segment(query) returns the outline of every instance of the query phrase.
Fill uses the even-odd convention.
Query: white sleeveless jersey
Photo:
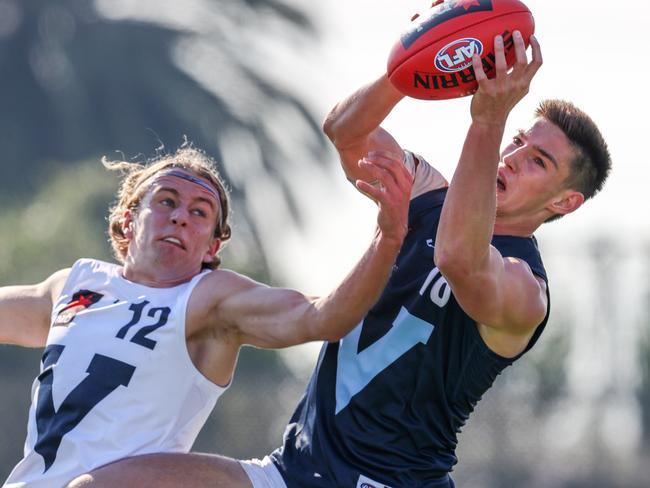
[[[188,452],[219,397],[225,389],[209,381],[193,365],[186,347],[185,324],[187,303],[193,289],[205,273],[199,274],[189,282],[172,288],[152,288],[127,281],[121,275],[121,267],[100,261],[83,259],[75,263],[52,313],[52,323],[43,356],[40,376],[34,381],[24,457],[11,473],[3,488],[59,488],[78,475],[110,462],[129,456],[158,452]]]

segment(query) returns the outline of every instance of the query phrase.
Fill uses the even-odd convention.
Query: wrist
[[[398,232],[385,233],[381,229],[377,228],[375,235],[375,243],[377,247],[391,253],[397,254],[401,248],[405,237],[407,233],[407,228],[405,227]]]
[[[503,130],[505,127],[507,119],[507,115],[503,114],[497,115],[494,114],[490,115],[472,115],[472,125],[478,128],[492,129],[496,128],[500,128]]]
[[[472,118],[472,120],[469,131],[469,135],[474,138],[479,137],[481,140],[486,137],[498,141],[499,146],[500,145],[505,129],[506,122],[505,118],[501,119],[497,118],[492,119]]]
[[[393,105],[395,105],[405,97],[405,95],[397,89],[389,79],[387,74],[383,74],[378,80],[378,84],[386,100]]]

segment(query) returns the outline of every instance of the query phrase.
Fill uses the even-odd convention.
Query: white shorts
[[[240,460],[239,463],[248,476],[254,488],[287,488],[287,487],[280,473],[271,460],[269,456],[265,456],[262,460],[257,459],[245,460]]]

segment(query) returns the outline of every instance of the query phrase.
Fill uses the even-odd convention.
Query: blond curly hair
[[[121,172],[123,176],[117,195],[116,203],[109,209],[108,226],[109,237],[115,257],[119,262],[123,263],[128,251],[129,241],[126,237],[123,230],[124,216],[126,209],[136,214],[141,201],[150,186],[146,182],[157,173],[173,168],[181,169],[195,174],[211,183],[217,192],[220,202],[221,210],[217,217],[214,237],[220,239],[223,245],[231,236],[231,228],[228,221],[229,217],[229,196],[225,184],[220,176],[213,159],[201,151],[189,145],[184,145],[173,154],[162,155],[143,164],[123,161],[109,161],[105,158],[101,159],[103,164],[108,170]],[[221,263],[220,257],[216,254],[210,263],[203,263],[203,268],[216,269]]]

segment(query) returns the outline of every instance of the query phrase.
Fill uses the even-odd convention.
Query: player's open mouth
[[[171,237],[166,237],[161,240],[164,242],[166,242],[176,246],[182,249],[185,249],[185,246],[183,244],[178,238],[170,236]]]
[[[497,189],[501,191],[505,191],[506,187],[504,180],[500,177],[497,177]]]

